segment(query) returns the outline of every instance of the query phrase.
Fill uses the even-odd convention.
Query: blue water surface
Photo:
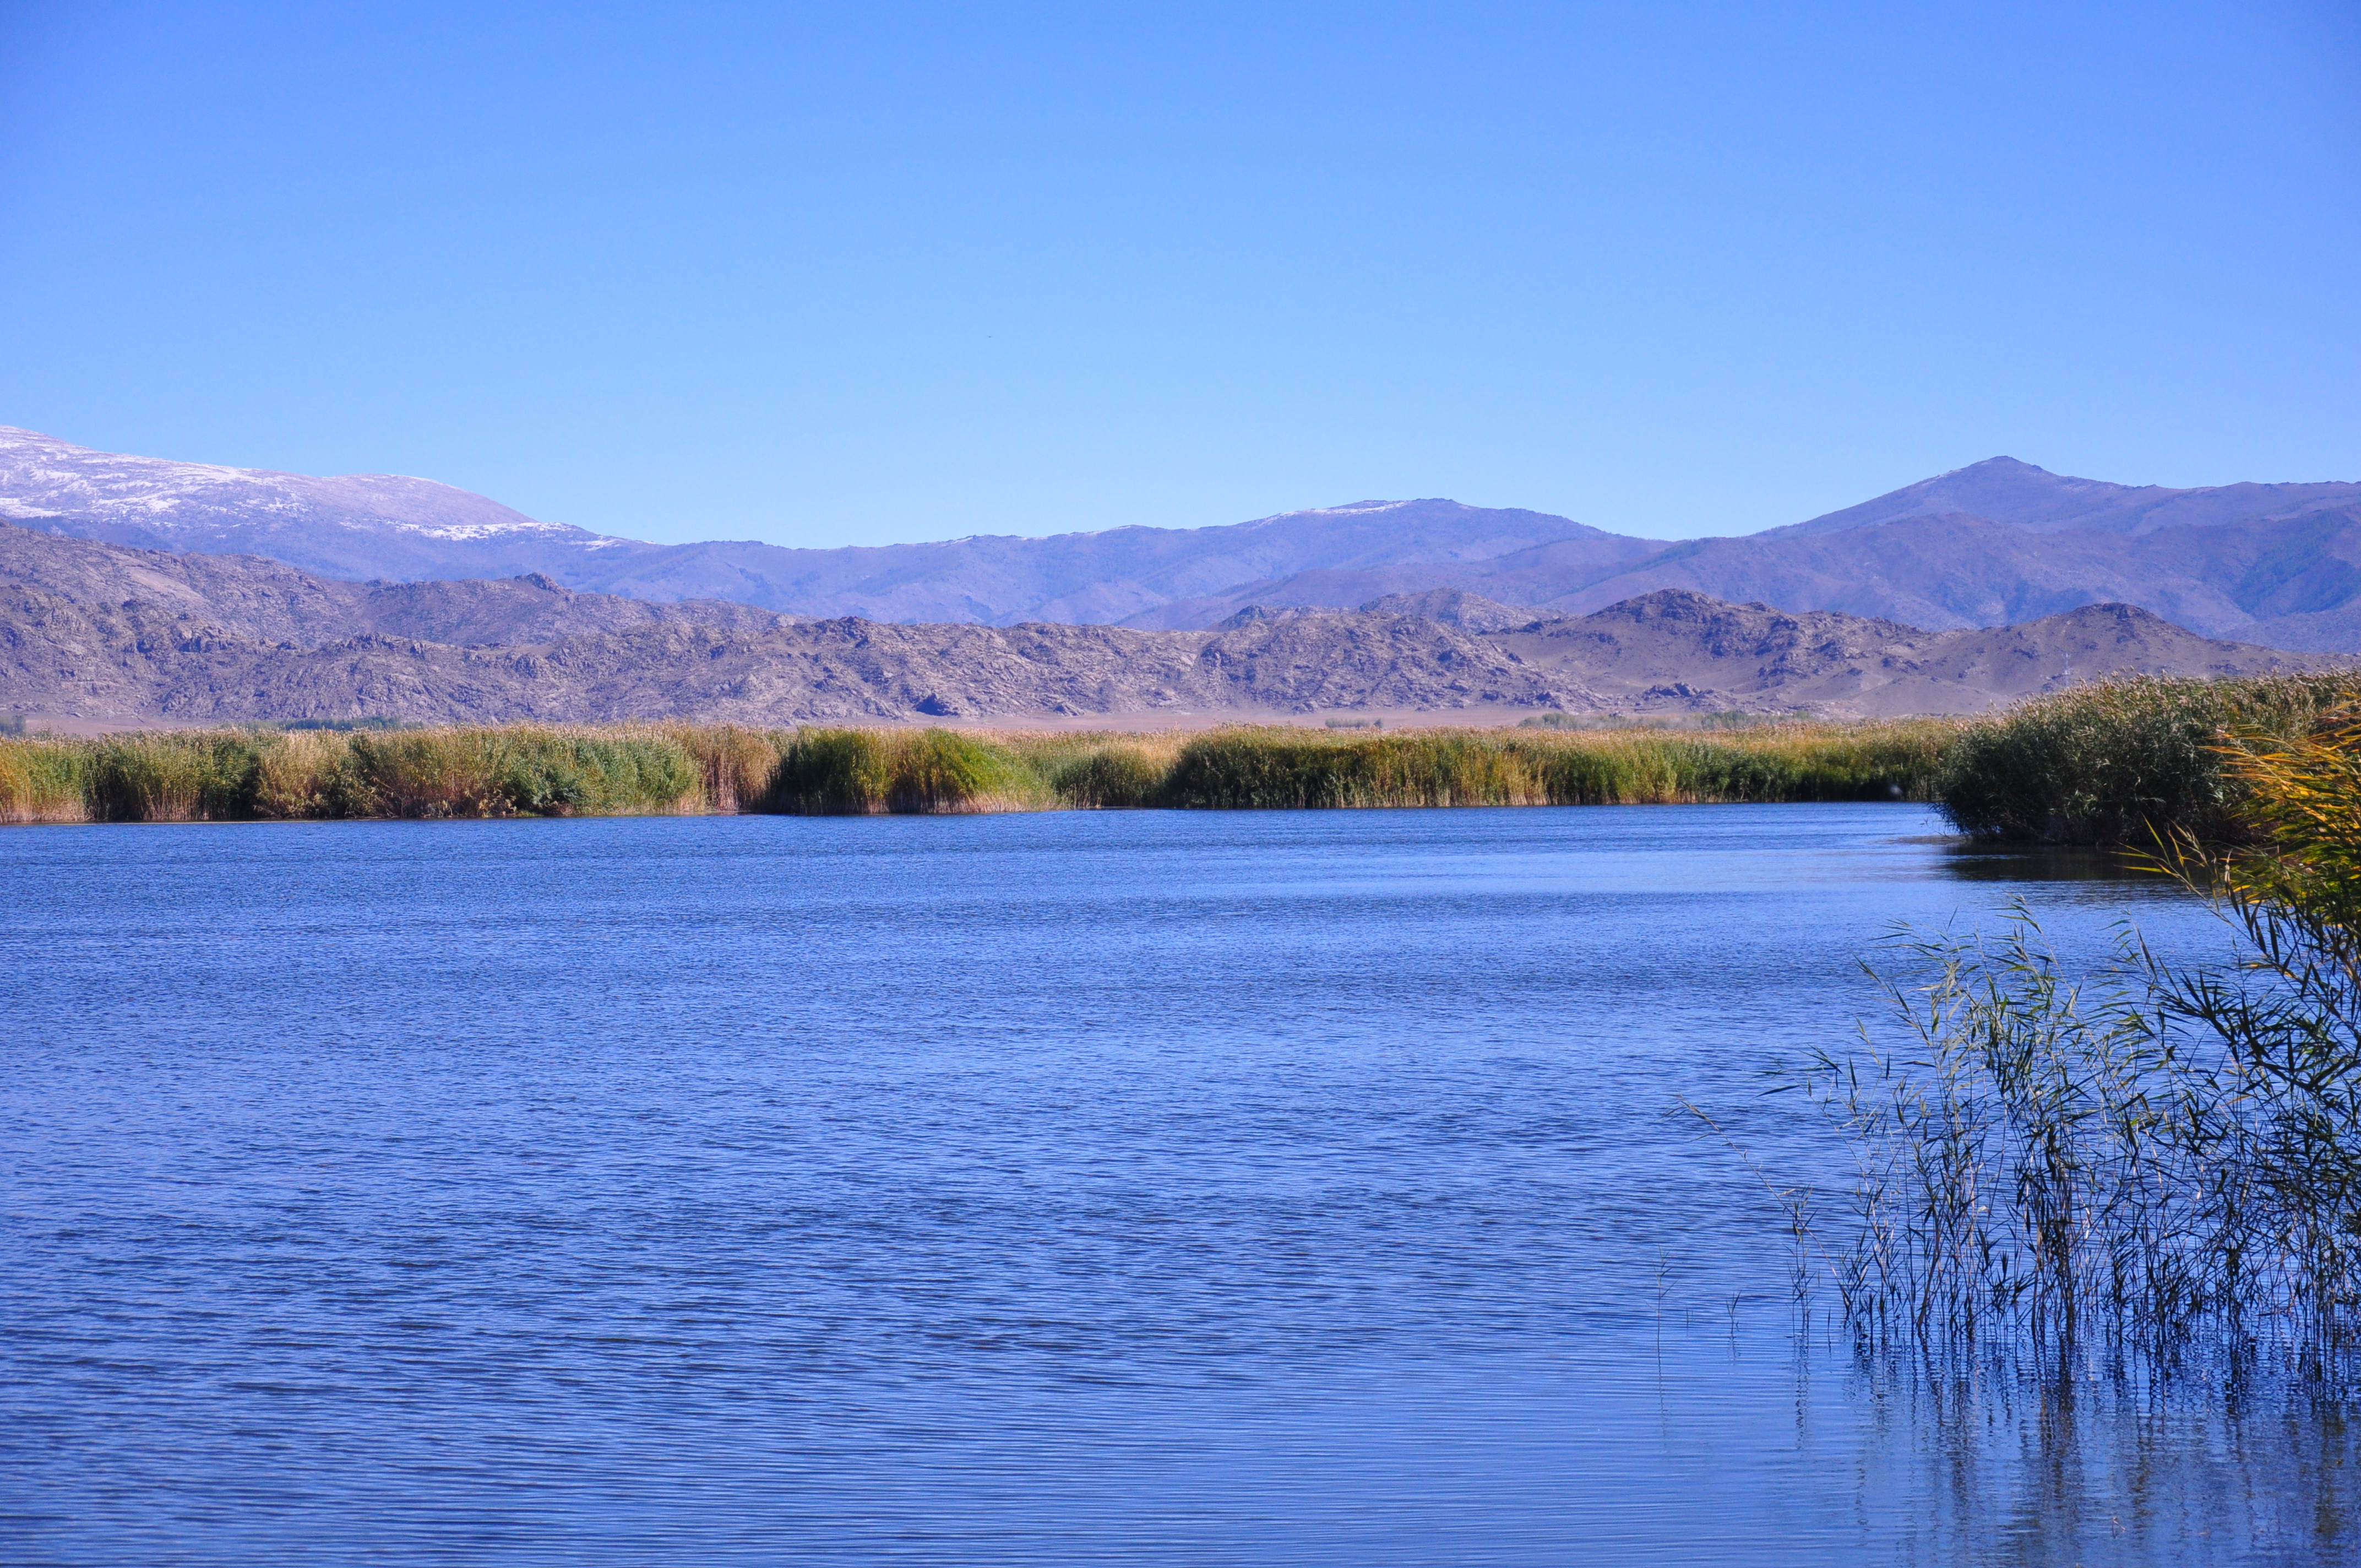
[[[1846,1040],[1879,1003],[1857,962],[1895,922],[1991,929],[2022,898],[2081,962],[2127,917],[2170,953],[2219,957],[2222,927],[2191,902],[2086,861],[1970,853],[1913,806],[1819,806],[829,819],[727,818],[40,828],[0,831],[6,1079],[0,1085],[0,1560],[14,1563],[2313,1562],[2350,1555],[2344,1417],[2090,1393],[2072,1401],[1893,1376],[1795,1323],[1779,1208],[1684,1097],[1767,1164],[1841,1175],[1841,1149],[1763,1077],[1771,1063]]]

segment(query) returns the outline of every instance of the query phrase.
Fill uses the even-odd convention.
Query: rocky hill
[[[1662,588],[1582,617],[1550,618],[1486,640],[1543,675],[1578,676],[1592,689],[1643,713],[1678,707],[1871,717],[1973,713],[2107,674],[2246,674],[2305,667],[2311,661],[2268,650],[2204,639],[2133,605],[2093,605],[2016,625],[1931,631],[1894,621],[1818,610],[1787,614],[1758,603],[1734,604],[1684,590]]]
[[[662,624],[752,628],[779,620],[776,613],[719,601],[651,602],[572,591],[542,574],[506,579],[357,583],[321,577],[262,557],[178,553],[106,545],[0,522],[0,583],[51,595],[82,607],[115,605],[203,625],[214,634],[301,647],[363,633],[473,646],[521,643]]]
[[[152,548],[263,555],[330,578],[418,580],[541,574],[571,588],[653,601],[712,598],[815,617],[1003,625],[1036,620],[1174,630],[1213,628],[1250,606],[1338,608],[1455,591],[1557,614],[1580,614],[1662,587],[1946,628],[2007,625],[2105,601],[2131,602],[2209,635],[2294,649],[2361,651],[2361,484],[2238,484],[2193,489],[2129,487],[2054,474],[2006,457],[1993,458],[1785,529],[1675,543],[1622,537],[1543,512],[1470,507],[1444,499],[1367,501],[1200,529],[1125,528],[1043,538],[975,537],[873,548],[796,550],[745,541],[659,546],[535,521],[479,497],[424,480],[370,475],[325,479],[112,455],[0,426],[0,515],[49,532]]]
[[[1858,716],[1971,711],[2104,673],[2235,674],[2295,667],[2300,658],[2201,638],[2128,605],[2093,606],[2008,629],[1927,631],[1890,620],[1728,603],[1685,590],[1659,590],[1582,617],[1536,616],[1457,592],[1346,610],[1256,608],[1211,630],[1161,630],[1036,622],[1009,627],[801,619],[711,600],[661,605],[569,590],[542,576],[495,581],[355,584],[319,578],[271,561],[136,550],[0,525],[0,713],[89,723],[284,721],[379,717],[424,721],[698,719],[776,724],[812,720],[1170,720],[1345,715],[1678,714],[1729,710]]]

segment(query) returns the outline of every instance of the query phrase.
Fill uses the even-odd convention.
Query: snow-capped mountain
[[[1119,528],[1038,538],[980,535],[932,543],[815,550],[731,540],[661,546],[539,521],[482,497],[432,481],[380,475],[325,478],[102,453],[26,430],[0,426],[0,516],[31,528],[142,548],[265,556],[329,578],[419,581],[544,574],[570,587],[653,600],[719,598],[796,613],[914,622],[1118,622],[1180,610],[1179,625],[1207,625],[1231,611],[1198,606],[1206,597],[1318,572],[1474,562],[1547,543],[1570,558],[1607,566],[1635,561],[1657,548],[1545,513],[1468,507],[1448,500],[1368,501],[1199,529]]]
[[[324,576],[355,580],[505,576],[536,570],[568,577],[579,575],[592,557],[617,549],[652,549],[563,524],[540,521],[477,494],[430,480],[382,474],[320,477],[100,452],[31,431],[0,425],[0,515],[27,527],[143,548],[266,556]]]

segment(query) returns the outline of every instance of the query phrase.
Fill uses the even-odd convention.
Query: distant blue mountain
[[[1664,587],[1795,610],[1829,609],[1934,628],[2002,625],[2098,602],[2126,601],[2215,637],[2302,650],[2361,651],[2361,483],[2242,484],[2191,489],[2133,487],[2056,475],[2008,457],[1994,457],[1811,521],[1741,538],[1666,543],[1620,536],[1544,512],[1469,507],[1449,499],[1370,500],[1192,530],[1126,528],[1040,538],[980,536],[928,543],[807,551],[742,541],[660,546],[533,520],[482,497],[427,480],[376,475],[323,478],[99,453],[28,431],[0,427],[0,516],[53,532],[150,549],[261,555],[331,578],[411,581],[544,574],[570,587],[653,600],[723,599],[795,614],[905,622],[1060,622],[1172,629],[1214,626],[1253,605],[1349,607],[1389,596],[1460,589],[1509,604],[1577,614]]]

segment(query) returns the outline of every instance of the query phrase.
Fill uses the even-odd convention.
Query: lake
[[[1795,1317],[1781,1213],[1746,1166],[1676,1102],[1708,1107],[1760,1159],[1842,1180],[1843,1151],[1763,1075],[1878,1010],[1859,962],[1894,925],[1992,928],[2022,898],[2078,961],[2102,954],[2125,916],[2171,954],[2218,959],[2226,937],[2202,907],[2089,860],[1969,852],[1908,805],[831,818],[752,817],[38,828],[0,830],[6,1075],[0,1088],[0,1558],[11,1563],[2172,1563],[2345,1561],[2355,1552],[2349,1412],[2298,1395],[2022,1383],[1879,1363]]]

